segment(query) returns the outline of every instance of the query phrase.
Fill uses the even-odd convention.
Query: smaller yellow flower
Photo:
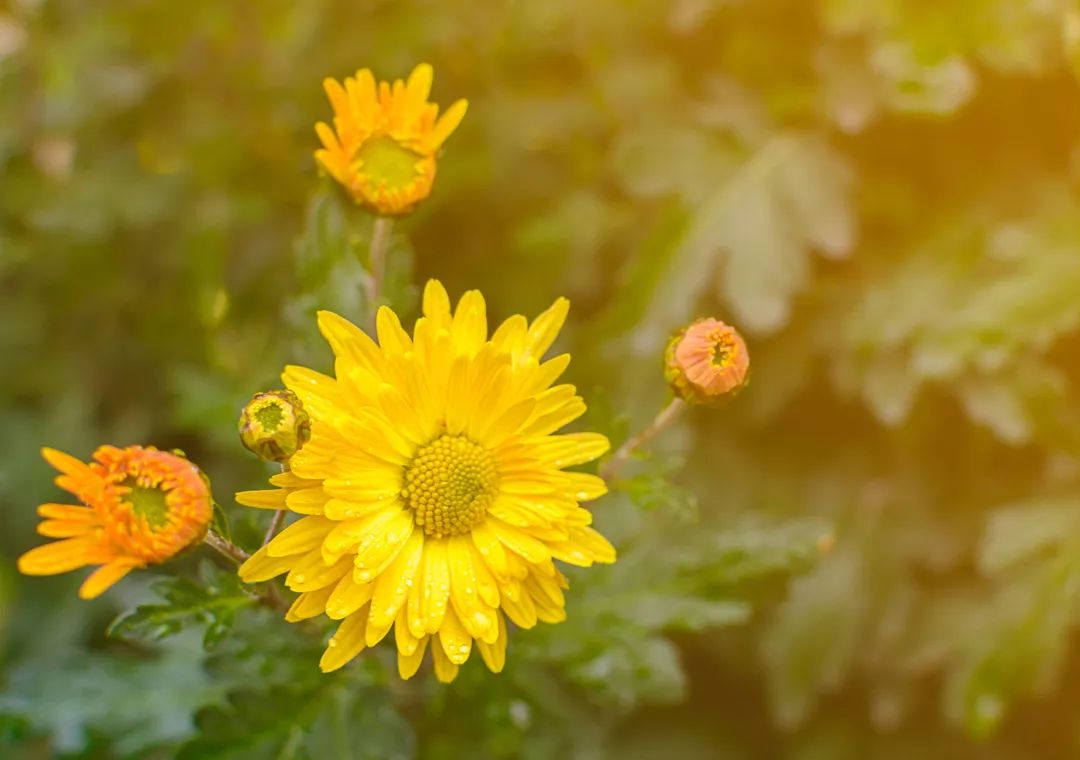
[[[46,519],[37,526],[40,535],[61,539],[30,550],[18,558],[19,571],[29,575],[55,575],[89,565],[100,565],[82,585],[78,594],[85,599],[95,598],[134,569],[164,562],[204,537],[212,518],[212,503],[209,489],[199,469],[185,458],[150,447],[133,446],[122,449],[104,445],[95,451],[92,462],[85,463],[65,453],[47,448],[42,450],[44,459],[61,473],[55,481],[58,486],[74,494],[84,506],[47,503],[38,508],[39,515]]]
[[[238,426],[241,440],[244,446],[261,458],[270,461],[287,463],[291,458],[311,437],[311,419],[296,394],[288,390],[257,392],[242,411]]]
[[[431,65],[419,64],[406,81],[376,82],[370,69],[362,69],[341,83],[331,78],[324,79],[324,87],[334,110],[334,129],[321,121],[315,127],[324,147],[314,153],[319,164],[347,190],[355,202],[383,215],[403,215],[430,195],[436,171],[436,152],[460,123],[467,109],[467,100],[458,100],[439,118],[437,105],[427,102],[434,74]]]
[[[734,328],[716,319],[708,318],[699,320],[680,330],[671,338],[665,352],[665,375],[673,391],[686,402],[700,404],[714,404],[726,395],[738,390],[745,384],[749,370],[749,355],[744,340]]]

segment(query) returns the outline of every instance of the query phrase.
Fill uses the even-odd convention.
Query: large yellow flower
[[[320,312],[318,325],[336,354],[335,379],[302,367],[287,367],[283,382],[301,397],[312,418],[312,438],[291,460],[291,471],[270,478],[278,490],[242,492],[236,498],[246,506],[289,510],[303,516],[250,558],[239,571],[245,582],[263,581],[287,572],[286,585],[300,594],[286,617],[295,621],[324,614],[341,622],[319,665],[325,671],[336,670],[394,629],[401,677],[414,675],[430,642],[437,678],[450,682],[476,646],[491,671],[504,667],[508,619],[521,628],[565,619],[563,590],[568,585],[552,560],[583,566],[615,560],[613,547],[589,526],[592,515],[578,504],[605,494],[605,483],[595,475],[561,469],[593,460],[608,450],[608,439],[596,433],[553,434],[586,410],[573,385],[552,385],[570,362],[566,354],[541,362],[566,317],[569,302],[561,298],[531,323],[518,314],[505,321],[489,339],[484,299],[477,290],[465,293],[453,314],[443,285],[431,280],[424,291],[423,312],[410,338],[391,309],[383,307],[377,315],[378,345],[359,329],[334,313]]]
[[[316,159],[349,193],[353,199],[380,214],[393,215],[405,213],[430,195],[436,171],[435,154],[461,121],[467,109],[466,100],[458,100],[438,119],[438,105],[427,102],[434,74],[430,65],[422,63],[414,69],[406,82],[376,82],[370,69],[362,69],[342,84],[329,77],[323,83],[334,111],[334,129],[321,122],[315,126],[324,148],[315,152]]]
[[[65,453],[48,448],[41,450],[45,459],[60,472],[55,484],[75,495],[85,506],[52,503],[40,505],[38,512],[45,520],[38,525],[40,535],[61,539],[30,550],[18,558],[19,571],[31,575],[54,575],[89,565],[100,565],[80,587],[80,597],[95,598],[134,569],[165,561],[203,538],[212,518],[212,502],[209,489],[199,469],[185,458],[150,447],[132,446],[122,449],[111,446],[98,447],[89,465]]]

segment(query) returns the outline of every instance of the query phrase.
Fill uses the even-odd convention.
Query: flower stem
[[[241,564],[248,559],[250,555],[242,549],[213,531],[208,531],[203,540],[203,542],[230,560],[238,564]]]
[[[632,456],[639,449],[650,441],[662,430],[677,418],[686,405],[679,397],[673,397],[668,403],[656,416],[650,424],[623,443],[610,459],[601,467],[600,474],[603,479],[610,483],[616,478],[619,470]]]
[[[274,537],[282,525],[286,516],[287,510],[283,509],[275,511],[261,546],[267,545]],[[281,469],[282,473],[289,472],[290,468],[288,462],[281,462]]]
[[[370,311],[370,324],[374,327],[376,314],[383,296],[386,258],[389,248],[393,224],[393,218],[382,216],[377,216],[374,223],[369,251],[370,270],[367,286],[368,307]]]

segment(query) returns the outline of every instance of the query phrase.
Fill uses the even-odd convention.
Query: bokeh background
[[[0,755],[6,758],[821,758],[1063,758],[1080,756],[1080,649],[1073,629],[1080,611],[1080,12],[1072,0],[656,0],[430,1],[13,0],[0,5],[0,639]],[[34,505],[58,497],[37,449],[46,444],[86,457],[99,442],[181,447],[211,475],[237,541],[251,543],[265,526],[228,500],[233,489],[256,487],[267,471],[236,443],[236,412],[253,391],[274,386],[283,363],[330,364],[311,315],[323,307],[363,320],[363,259],[370,222],[315,173],[313,123],[331,115],[319,83],[369,65],[382,78],[402,77],[420,60],[434,64],[436,101],[468,97],[471,110],[442,155],[434,196],[395,230],[390,296],[411,316],[419,282],[436,275],[456,294],[480,286],[495,317],[537,312],[562,293],[574,303],[562,348],[576,353],[569,375],[593,406],[588,424],[619,439],[648,421],[666,398],[658,360],[667,334],[693,316],[716,315],[741,327],[753,355],[753,384],[722,410],[692,410],[594,511],[621,552],[618,565],[572,574],[568,623],[513,634],[507,672],[493,677],[474,661],[449,688],[426,673],[402,685],[382,651],[330,678],[316,672],[319,638],[249,606],[225,565],[204,551],[124,583],[94,604],[75,599],[78,577],[18,578],[13,559],[34,543]],[[119,635],[104,634],[116,614],[139,603],[158,605]]]

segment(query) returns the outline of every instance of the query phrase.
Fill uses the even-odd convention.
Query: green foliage
[[[85,652],[68,653],[42,660],[27,660],[8,672],[5,694],[0,700],[0,711],[10,720],[23,719],[33,733],[47,735],[51,746],[59,753],[75,753],[92,743],[108,743],[119,756],[141,757],[152,749],[171,747],[193,733],[192,713],[223,698],[227,686],[209,677],[202,667],[204,656],[197,636],[185,635],[175,638],[167,648],[148,654],[116,654]]]
[[[10,506],[0,542],[0,755],[7,757],[494,757],[1060,757],[1080,746],[1075,724],[1080,504],[1080,252],[1077,145],[1080,15],[1068,0],[765,0],[759,2],[563,0],[535,3],[229,3],[15,2],[0,10],[0,353],[0,501]],[[230,493],[262,484],[270,471],[239,447],[235,417],[252,392],[277,386],[285,362],[331,369],[312,316],[327,307],[363,324],[370,309],[362,288],[372,222],[314,170],[312,123],[330,116],[319,82],[371,65],[380,76],[402,76],[420,59],[435,64],[437,102],[468,97],[471,110],[441,155],[433,197],[395,227],[386,299],[409,317],[424,278],[485,291],[492,319],[537,312],[562,293],[574,303],[559,349],[575,355],[567,375],[591,404],[590,426],[620,441],[649,422],[665,397],[659,358],[665,338],[687,318],[712,314],[742,329],[752,352],[753,384],[722,410],[693,410],[623,469],[618,490],[595,505],[596,525],[620,550],[617,565],[571,572],[566,623],[512,632],[506,672],[495,677],[473,662],[446,688],[425,671],[401,684],[383,646],[331,677],[317,671],[324,624],[287,625],[223,566],[186,558],[166,566],[151,599],[133,575],[92,605],[74,599],[78,578],[17,578],[13,559],[35,543],[33,504],[59,498],[36,449],[47,444],[84,456],[101,442],[181,447],[211,478],[221,508],[214,524],[250,550],[261,542],[270,514],[234,507]]]
[[[238,611],[254,603],[255,599],[249,591],[245,590],[234,572],[221,570],[208,562],[204,562],[196,579],[182,577],[170,578],[156,582],[152,588],[161,601],[155,604],[140,605],[116,618],[109,626],[106,634],[118,638],[152,642],[174,635],[194,625],[204,626],[203,646],[211,651],[222,639],[230,634]]]

